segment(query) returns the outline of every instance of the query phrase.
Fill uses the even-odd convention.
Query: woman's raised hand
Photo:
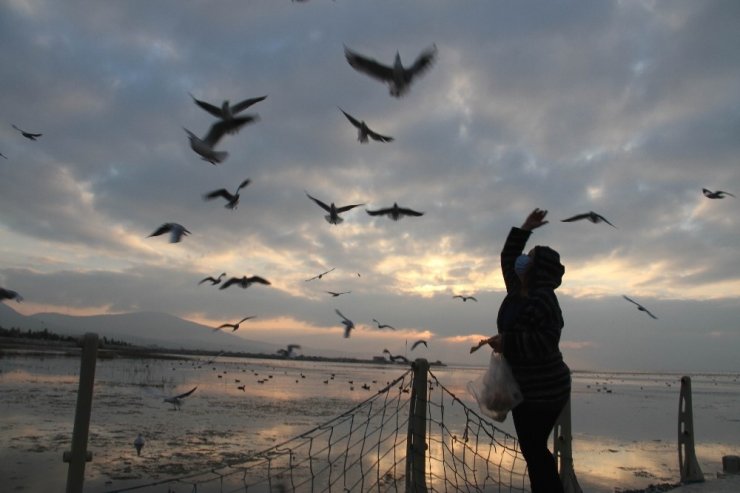
[[[531,231],[548,223],[548,221],[544,219],[547,214],[548,210],[540,210],[539,208],[535,208],[529,215],[521,227],[521,229]]]

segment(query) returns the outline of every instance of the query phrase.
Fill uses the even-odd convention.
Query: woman
[[[546,210],[534,209],[520,228],[512,227],[501,254],[501,263],[507,294],[500,307],[497,319],[498,334],[488,340],[494,351],[502,353],[509,364],[523,394],[523,401],[511,411],[521,450],[527,463],[532,493],[563,492],[555,458],[546,446],[554,424],[568,400],[570,393],[570,372],[559,349],[559,341],[564,322],[554,290],[560,285],[565,270],[556,251],[546,246],[535,246],[527,255],[522,254],[526,243],[533,230],[546,224]]]

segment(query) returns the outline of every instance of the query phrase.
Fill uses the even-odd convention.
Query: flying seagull
[[[213,276],[209,276],[203,279],[198,283],[199,285],[207,281],[212,282],[210,283],[214,286],[221,283],[222,278],[227,274],[223,272],[216,278],[211,277]]]
[[[422,52],[411,66],[407,68],[403,66],[399,53],[397,52],[392,66],[387,66],[380,63],[373,59],[365,57],[354,52],[345,46],[345,55],[348,62],[353,68],[389,85],[389,90],[392,97],[399,97],[405,94],[408,90],[413,80],[425,71],[432,65],[437,53],[436,45],[432,45],[431,47]]]
[[[352,292],[350,291],[344,292],[340,292],[326,291],[326,293],[330,294],[334,297],[337,297],[343,294],[348,294]]]
[[[7,289],[0,287],[0,301],[6,300],[16,300],[16,302],[20,302],[24,299],[19,293],[13,290]]]
[[[286,349],[281,349],[277,350],[277,353],[284,357],[289,358],[294,356],[295,355],[294,350],[297,349],[301,349],[301,346],[296,344],[289,344]]]
[[[227,327],[231,327],[232,328],[232,332],[234,332],[239,329],[241,323],[245,322],[245,321],[256,317],[254,316],[248,316],[233,324],[227,323],[222,324],[218,327],[213,329],[214,332]]]
[[[196,104],[203,109],[212,115],[226,122],[231,122],[235,120],[237,114],[258,102],[262,101],[267,98],[267,95],[260,97],[246,99],[232,106],[228,100],[224,100],[220,108],[219,107],[201,100],[199,100],[190,94]],[[239,128],[227,130],[228,133],[235,133]]]
[[[335,268],[333,268],[329,270],[321,273],[310,278],[305,280],[306,282],[311,281],[317,279],[322,279],[323,276],[335,270]]]
[[[343,222],[343,218],[339,217],[339,214],[347,211],[353,208],[360,206],[365,204],[355,204],[338,207],[333,202],[329,205],[313,197],[306,192],[306,195],[328,213],[330,213],[323,217],[331,224],[337,225]]]
[[[416,211],[406,208],[399,207],[395,201],[392,207],[375,210],[374,211],[366,209],[366,211],[370,216],[387,215],[391,220],[397,221],[404,216],[414,216],[416,217],[421,216],[425,213]]]
[[[350,336],[351,330],[355,329],[355,326],[353,322],[342,314],[338,309],[335,309],[335,311],[342,319],[342,324],[344,325],[345,329],[344,334],[344,338],[349,338]]]
[[[227,202],[224,207],[233,210],[237,208],[240,196],[239,191],[251,183],[251,179],[247,178],[240,183],[234,194],[232,194],[224,188],[218,189],[203,195],[204,200],[210,200],[219,197],[225,198]]]
[[[373,320],[376,324],[378,329],[381,329],[388,328],[392,330],[396,330],[396,328],[390,325],[386,324],[381,324],[377,319],[373,318]]]
[[[394,362],[401,361],[405,363],[409,363],[409,361],[406,357],[402,355],[398,355],[396,356],[392,355],[388,349],[384,349],[383,352],[384,354],[388,354],[390,360]]]
[[[228,156],[228,152],[224,151],[216,151],[214,148],[225,133],[232,133],[236,131],[246,124],[254,122],[260,118],[256,115],[249,115],[251,116],[237,117],[230,121],[221,120],[213,124],[210,128],[208,133],[202,139],[186,128],[184,128],[189,137],[191,148],[206,161],[214,165],[223,162]]]
[[[44,134],[40,133],[33,133],[25,131],[21,129],[14,124],[12,124],[12,127],[18,131],[25,137],[30,140],[37,140],[37,138],[42,136]]]
[[[423,340],[417,340],[411,347],[412,352],[415,348],[421,344],[428,348],[428,346],[427,341]]]
[[[390,142],[394,140],[393,137],[381,135],[375,132],[368,127],[365,121],[359,121],[351,115],[346,112],[340,107],[340,110],[346,117],[358,130],[358,141],[361,143],[369,143],[368,137],[369,137],[376,141],[383,142]]]
[[[223,290],[235,284],[245,289],[252,285],[253,283],[257,283],[265,285],[270,285],[271,283],[267,280],[259,276],[252,276],[250,277],[244,276],[240,278],[232,277],[223,283],[219,289]]]
[[[636,305],[638,310],[647,313],[651,318],[655,319],[659,318],[654,315],[647,309],[646,308],[630,298],[624,295],[623,294],[623,298],[628,301]]]
[[[604,222],[616,228],[612,223],[602,216],[592,211],[582,214],[575,215],[569,218],[561,220],[561,222],[571,222],[586,219],[596,224],[597,223]]]
[[[4,157],[2,158],[8,159],[7,156],[3,155],[5,154],[0,153],[0,157]]]
[[[176,223],[165,223],[162,225],[149,235],[148,237],[158,236],[166,233],[170,233],[170,243],[176,243],[181,241],[182,237],[190,234],[190,231],[180,224]]]
[[[197,386],[189,391],[175,396],[169,397],[164,398],[164,402],[172,403],[175,409],[179,409],[182,403],[182,399],[192,394],[197,388]]]
[[[705,197],[712,199],[723,199],[726,195],[729,196],[734,197],[736,196],[731,193],[719,190],[713,192],[705,188],[702,189],[702,190]]]
[[[477,302],[478,300],[473,296],[455,295],[454,294],[453,299],[458,298],[462,299],[463,302],[465,302],[470,299],[470,300],[475,301]]]

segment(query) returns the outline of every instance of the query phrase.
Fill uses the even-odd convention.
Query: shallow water
[[[201,470],[263,450],[316,426],[362,402],[403,372],[405,367],[250,359],[220,358],[209,366],[200,361],[119,358],[98,361],[89,444],[94,460],[86,465],[85,491],[103,491],[121,486],[132,480],[154,480]],[[679,480],[677,437],[680,375],[575,373],[572,398],[574,466],[583,491],[602,493]],[[0,452],[0,477],[5,478],[3,491],[58,491],[66,481],[67,465],[61,459],[63,452],[70,449],[78,383],[79,359],[60,356],[7,356],[0,359],[0,437],[6,445]],[[704,473],[711,475],[721,470],[721,457],[740,451],[740,416],[736,413],[740,387],[737,375],[692,375],[694,425],[697,457]],[[466,389],[467,382],[477,377],[482,369],[438,367],[431,370],[441,383],[470,407],[476,408]],[[178,410],[162,399],[198,387]],[[139,457],[132,444],[138,432],[147,440]],[[514,435],[510,418],[498,427]],[[459,416],[452,412],[445,417],[453,429]]]

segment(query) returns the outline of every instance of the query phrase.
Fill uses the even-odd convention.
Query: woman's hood
[[[530,273],[531,287],[535,289],[542,288],[556,289],[561,284],[565,269],[560,260],[560,256],[558,252],[547,246],[536,246],[534,249],[534,261]]]

